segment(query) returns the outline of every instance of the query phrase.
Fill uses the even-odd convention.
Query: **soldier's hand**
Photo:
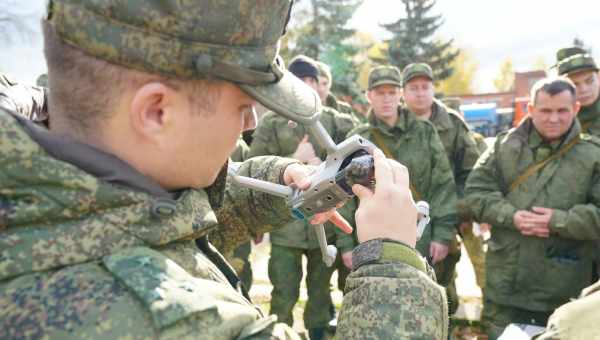
[[[348,269],[352,269],[352,251],[350,251],[342,253],[341,257],[344,264]]]
[[[364,242],[372,239],[383,238],[390,238],[404,243],[414,248],[416,241],[417,210],[409,189],[409,176],[407,168],[394,160],[386,159],[381,150],[375,149],[373,153],[375,168],[375,176],[376,184],[374,192],[368,188],[358,184],[353,185],[352,190],[361,201],[355,215],[356,219],[357,235],[359,242]]]
[[[316,165],[320,164],[320,159],[316,155],[313,145],[308,140],[308,135],[305,135],[299,144],[296,150],[293,155],[293,159],[294,158],[302,162],[307,164]]]
[[[305,190],[309,188],[311,184],[310,177],[314,169],[311,167],[296,163],[293,163],[286,167],[283,176],[283,181],[285,185],[298,187],[298,189]],[[346,233],[352,233],[352,226],[334,209],[331,210],[323,213],[317,214],[310,220],[310,224],[322,224],[328,221],[332,223]]]
[[[514,214],[513,218],[513,222],[515,226],[520,232],[523,235],[528,236],[545,237],[545,238],[549,237],[549,228],[539,223],[540,216],[536,213],[523,210],[519,210]]]
[[[432,261],[433,265],[441,261],[447,257],[449,250],[449,246],[441,243],[432,241],[430,245],[430,247],[429,251]]]

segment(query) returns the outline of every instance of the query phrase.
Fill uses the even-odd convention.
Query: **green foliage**
[[[389,45],[388,53],[390,63],[402,69],[407,65],[414,62],[426,62],[432,67],[436,81],[441,81],[451,76],[453,71],[452,62],[461,52],[454,48],[452,39],[445,41],[435,39],[434,35],[443,23],[442,15],[433,15],[429,13],[435,4],[437,0],[399,0],[404,3],[406,16],[393,23],[381,25],[392,34],[392,38],[388,41]]]
[[[352,17],[357,8],[362,4],[363,0],[297,0],[292,15],[292,21],[283,42],[282,54],[285,60],[290,60],[294,55],[303,54],[329,64],[332,70],[333,78],[332,92],[353,95],[357,95],[359,90],[355,84],[357,68],[353,61],[358,50],[350,41],[356,31],[347,27],[347,23]]]

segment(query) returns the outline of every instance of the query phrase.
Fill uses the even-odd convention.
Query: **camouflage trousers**
[[[448,301],[448,307],[449,315],[454,314],[458,308],[459,298],[456,290],[455,281],[456,275],[455,268],[460,259],[461,253],[460,244],[456,238],[449,244],[449,252],[446,258],[433,266],[435,271],[437,282],[446,289]]]
[[[461,234],[462,238],[463,244],[468,254],[470,260],[473,266],[477,284],[482,290],[485,286],[485,260],[484,241],[481,236],[476,236],[473,233],[472,228],[468,228]]]
[[[510,323],[514,323],[535,325],[545,327],[549,318],[553,311],[543,312],[539,312],[522,309],[516,307],[500,305],[486,299],[484,302],[484,307],[482,313],[482,324],[489,340],[496,340]]]
[[[304,311],[304,324],[307,329],[325,327],[332,318],[331,309],[332,303],[330,287],[330,282],[334,267],[327,267],[323,262],[319,248],[309,250],[282,246],[272,244],[271,253],[268,266],[268,272],[273,288],[271,295],[270,313],[276,315],[279,321],[293,326],[293,308],[298,300],[303,273],[302,266],[302,255],[307,256],[307,270],[306,281],[308,297]]]

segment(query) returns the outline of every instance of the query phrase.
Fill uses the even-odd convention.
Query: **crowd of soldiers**
[[[528,115],[516,128],[500,133],[490,146],[467,126],[455,101],[434,98],[434,73],[428,64],[416,62],[400,70],[393,66],[376,66],[370,71],[365,95],[371,109],[360,113],[330,93],[333,79],[329,65],[302,55],[289,60],[286,72],[271,50],[257,51],[254,42],[278,44],[290,3],[277,0],[280,19],[263,28],[275,7],[258,5],[250,15],[245,6],[208,5],[215,13],[181,10],[181,27],[155,27],[178,37],[173,44],[188,44],[190,37],[201,46],[187,45],[179,48],[197,49],[202,57],[190,63],[149,27],[154,25],[107,9],[55,0],[44,26],[50,82],[43,76],[36,87],[19,84],[0,74],[0,149],[4,165],[0,187],[0,334],[0,338],[99,337],[112,332],[137,338],[158,337],[251,338],[295,338],[292,311],[298,300],[303,273],[302,258],[306,257],[307,300],[303,320],[310,339],[324,339],[327,328],[338,322],[338,338],[447,338],[448,316],[457,311],[459,301],[455,286],[456,270],[463,243],[474,265],[478,285],[484,290],[482,323],[489,339],[498,339],[509,324],[540,326],[538,339],[590,339],[600,336],[600,330],[593,322],[600,304],[597,281],[600,255],[600,77],[596,63],[587,52],[574,46],[557,51],[556,76],[542,79],[532,87]],[[372,238],[365,238],[364,200],[371,198],[364,190],[337,211],[356,229],[349,235],[332,223],[326,223],[327,242],[338,247],[338,257],[331,268],[324,263],[311,221],[290,219],[282,201],[231,185],[217,155],[224,145],[176,144],[184,125],[168,112],[182,105],[176,91],[189,98],[187,84],[175,84],[173,79],[228,80],[230,97],[223,99],[204,83],[191,86],[194,95],[203,92],[204,106],[236,111],[226,102],[240,92],[270,108],[253,127],[254,109],[244,102],[242,130],[255,130],[250,136],[232,135],[238,142],[228,162],[243,162],[239,173],[306,188],[307,169],[298,164],[314,166],[322,163],[327,155],[304,125],[294,123],[279,113],[283,105],[304,105],[294,98],[302,88],[321,103],[319,120],[336,144],[356,134],[376,144],[376,167],[391,159],[389,184],[402,182],[400,172],[407,170],[406,197],[430,203],[431,221],[420,238],[393,235],[376,227]],[[116,81],[102,76],[119,74],[118,81],[128,85],[150,83],[135,91],[123,85],[130,102],[90,101],[130,111],[128,118],[109,115],[80,101],[96,89],[76,83],[60,63],[67,62],[90,81]],[[268,231],[271,245],[268,273],[272,286],[269,318],[252,307],[247,293],[252,285],[251,239],[258,244]],[[216,13],[248,19],[217,32],[209,19],[188,37],[180,29]],[[378,225],[410,227],[413,219],[383,208],[397,200],[379,197]],[[182,155],[214,165],[212,173],[201,175],[203,182],[183,176],[191,164]],[[112,128],[130,139],[92,132],[87,124],[100,117],[111,120]],[[331,297],[331,276],[338,270],[338,288],[346,293],[338,321]],[[224,139],[223,132],[201,113],[208,142]],[[167,15],[162,8],[147,4],[136,9],[162,18]],[[491,232],[486,249],[482,237],[473,231],[475,223]],[[110,33],[117,29],[133,41],[115,41]],[[92,110],[98,117],[77,116],[79,109]],[[135,42],[141,31],[149,46]],[[251,44],[240,32],[254,32]],[[261,63],[268,65],[269,72],[256,71]],[[380,172],[377,186],[389,182]],[[292,74],[305,85],[288,82]],[[129,123],[133,132],[118,131]],[[107,17],[133,25],[117,25]],[[65,93],[80,97],[70,102]],[[568,303],[582,292],[582,299]]]

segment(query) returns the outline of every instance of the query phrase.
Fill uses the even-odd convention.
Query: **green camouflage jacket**
[[[211,188],[169,193],[115,157],[88,146],[51,135],[42,128],[0,109],[0,331],[2,338],[101,339],[111,336],[133,339],[299,339],[287,326],[276,323],[275,317],[267,317],[239,292],[236,276],[205,236],[212,230],[211,240],[234,247],[248,239],[250,234],[266,231],[289,220],[284,200],[238,188],[223,190],[225,179],[223,175]],[[355,252],[355,268],[348,281],[348,299],[341,312],[344,319],[337,330],[349,338],[377,337],[385,332],[393,338],[411,338],[417,335],[430,339],[445,339],[448,325],[444,292],[430,278],[424,261],[412,250],[392,242],[377,240],[368,242]],[[263,157],[242,163],[240,170],[242,174],[277,182],[283,170],[291,161],[273,157]],[[374,242],[379,242],[384,246],[375,249]]]
[[[458,192],[458,198],[464,197],[464,187],[467,177],[477,161],[480,154],[477,145],[472,136],[468,127],[460,115],[436,99],[434,102],[430,122],[435,126],[447,154],[454,177]]]
[[[343,101],[338,100],[334,95],[330,93],[327,97],[324,104],[326,106],[332,108],[338,112],[347,114],[354,118],[356,123],[362,123],[366,122],[366,117],[363,115],[353,110],[351,105]]]
[[[600,137],[600,96],[592,105],[586,107],[582,107],[580,111],[577,116],[582,127],[584,132],[596,136]]]
[[[425,256],[429,256],[429,245],[431,241],[447,244],[454,239],[458,222],[457,213],[457,202],[456,187],[444,148],[434,127],[430,122],[417,119],[415,115],[409,111],[401,110],[395,127],[390,127],[376,118],[374,114],[370,114],[369,123],[356,127],[349,135],[358,134],[375,143],[373,132],[375,128],[383,138],[387,146],[394,155],[395,159],[407,167],[409,171],[411,183],[424,201],[428,201],[430,207],[431,221],[417,245],[417,249]],[[338,233],[337,245],[343,253],[349,251],[356,243],[355,236]],[[341,211],[346,219],[354,225],[354,213],[357,207],[356,199],[346,204]]]
[[[288,120],[272,112],[268,112],[260,120],[254,134],[248,157],[253,157],[263,155],[273,155],[291,157],[302,139],[309,132],[302,124],[293,128],[288,125]],[[314,249],[319,247],[314,228],[305,221],[295,221],[270,234],[270,241],[274,244],[290,247],[305,249]],[[340,113],[330,108],[325,107],[319,119],[336,144],[343,141],[348,133],[355,125],[353,120],[349,115]],[[322,159],[326,158],[326,150],[318,146],[313,137],[309,135],[309,140],[312,144],[318,157]],[[335,237],[334,226],[326,225],[326,232],[330,241]]]
[[[499,135],[493,148],[489,148],[480,159],[468,179],[465,191],[467,203],[473,212],[475,221],[493,224],[486,260],[488,276],[486,282],[486,298],[498,304],[509,305],[533,311],[550,311],[574,297],[585,287],[591,283],[592,273],[593,240],[600,239],[600,141],[594,137],[580,133],[580,126],[577,121],[561,143],[557,143],[550,152],[555,153],[580,135],[581,140],[561,158],[552,161],[541,170],[528,178],[510,193],[508,189],[525,170],[540,159],[534,160],[538,152],[538,158],[545,159],[541,154],[543,141],[528,118],[519,126]],[[555,209],[550,224],[551,234],[548,238],[522,236],[513,223],[513,216],[517,210],[529,210],[534,206]]]

